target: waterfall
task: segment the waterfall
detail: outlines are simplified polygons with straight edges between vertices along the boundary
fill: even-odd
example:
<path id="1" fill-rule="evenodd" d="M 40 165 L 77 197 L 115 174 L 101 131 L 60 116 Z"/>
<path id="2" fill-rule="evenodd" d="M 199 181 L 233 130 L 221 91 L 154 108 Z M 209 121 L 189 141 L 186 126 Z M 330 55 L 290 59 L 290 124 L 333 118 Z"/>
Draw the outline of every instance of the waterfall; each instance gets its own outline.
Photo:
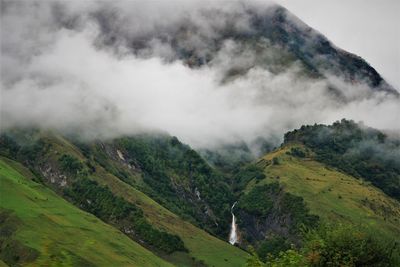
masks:
<path id="1" fill-rule="evenodd" d="M 232 220 L 231 229 L 229 238 L 229 242 L 232 246 L 233 245 L 238 241 L 237 233 L 237 229 L 235 216 L 233 212 L 233 208 L 234 208 L 237 202 L 238 201 L 236 201 L 231 208 Z"/>

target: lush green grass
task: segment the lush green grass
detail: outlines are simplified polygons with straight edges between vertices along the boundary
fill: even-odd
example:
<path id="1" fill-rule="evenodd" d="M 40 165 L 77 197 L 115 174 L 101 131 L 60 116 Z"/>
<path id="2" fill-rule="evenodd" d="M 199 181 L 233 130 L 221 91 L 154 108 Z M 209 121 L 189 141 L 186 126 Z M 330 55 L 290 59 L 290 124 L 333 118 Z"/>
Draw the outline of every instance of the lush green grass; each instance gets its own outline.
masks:
<path id="1" fill-rule="evenodd" d="M 226 241 L 221 240 L 209 234 L 205 231 L 184 220 L 155 201 L 139 190 L 126 183 L 101 166 L 96 162 L 91 161 L 95 168 L 95 172 L 90 175 L 90 179 L 96 180 L 99 184 L 107 186 L 114 194 L 123 198 L 135 204 L 143 210 L 145 216 L 151 224 L 172 234 L 178 235 L 184 242 L 185 247 L 189 250 L 189 253 L 177 252 L 170 255 L 165 255 L 157 251 L 163 258 L 177 266 L 197 266 L 203 262 L 208 266 L 243 266 L 248 256 L 246 252 L 236 247 L 232 246 Z M 62 155 L 67 154 L 75 157 L 84 162 L 89 159 L 79 149 L 64 138 L 54 133 L 42 133 L 41 138 L 46 138 L 46 142 L 52 146 L 43 158 L 47 162 L 57 162 Z M 135 174 L 139 177 L 134 177 L 127 169 L 126 171 L 129 175 L 130 180 L 140 183 L 141 179 L 140 174 Z M 110 159 L 106 158 L 108 164 L 123 170 L 123 166 L 118 166 Z M 230 228 L 229 224 L 224 227 Z M 229 240 L 227 235 L 226 240 Z"/>
<path id="2" fill-rule="evenodd" d="M 107 186 L 114 194 L 134 203 L 142 209 L 147 219 L 154 225 L 172 234 L 178 235 L 184 242 L 185 247 L 189 250 L 189 253 L 176 252 L 171 255 L 161 255 L 166 259 L 176 265 L 181 266 L 190 266 L 202 262 L 209 266 L 215 266 L 222 267 L 227 266 L 231 267 L 244 265 L 249 254 L 236 247 L 230 245 L 227 241 L 223 241 L 218 238 L 211 235 L 183 219 L 170 211 L 139 190 L 126 183 L 96 163 L 92 163 L 96 166 L 96 172 L 91 175 L 90 178 L 97 181 L 99 184 Z M 65 139 L 56 135 L 48 135 L 48 142 L 52 144 L 52 151 L 59 151 L 58 156 L 64 153 L 73 155 L 82 160 L 86 158 L 78 149 Z M 110 164 L 116 164 L 109 159 L 108 159 Z M 139 182 L 142 178 L 134 178 Z M 230 224 L 225 226 L 229 228 Z M 229 240 L 227 235 L 226 240 Z"/>
<path id="3" fill-rule="evenodd" d="M 1 210 L 11 212 L 17 218 L 18 224 L 14 238 L 26 246 L 39 252 L 39 256 L 29 265 L 36 266 L 87 266 L 91 264 L 98 266 L 171 266 L 169 264 L 130 239 L 114 228 L 104 223 L 95 217 L 78 209 L 43 186 L 28 179 L 22 174 L 30 172 L 17 163 L 4 159 L 0 159 L 0 177 L 1 181 L 0 192 L 1 199 L 0 204 Z"/>
<path id="4" fill-rule="evenodd" d="M 302 145 L 292 144 L 284 147 L 265 156 L 258 162 L 258 166 L 264 167 L 266 178 L 257 184 L 269 183 L 274 181 L 278 181 L 283 184 L 286 190 L 296 195 L 303 197 L 312 212 L 327 221 L 336 221 L 349 222 L 357 224 L 363 224 L 392 237 L 400 237 L 400 203 L 386 195 L 380 190 L 368 183 L 328 167 L 314 160 L 312 153 L 303 158 L 286 154 L 293 147 L 300 147 Z M 254 179 L 245 190 L 248 190 L 254 186 L 256 181 Z M 278 158 L 278 164 L 273 164 L 273 158 Z"/>
<path id="5" fill-rule="evenodd" d="M 183 240 L 185 245 L 189 250 L 189 256 L 194 257 L 197 261 L 201 261 L 210 266 L 244 266 L 248 254 L 239 248 L 232 246 L 227 242 L 221 240 L 215 237 L 187 222 L 163 207 L 146 195 L 125 183 L 109 173 L 105 172 L 103 168 L 97 168 L 97 172 L 91 177 L 103 185 L 107 185 L 114 194 L 122 197 L 136 204 L 143 210 L 145 215 L 152 223 L 160 228 L 177 235 Z M 167 259 L 180 266 L 184 266 L 187 261 L 187 254 L 178 252 L 174 255 L 167 256 Z M 228 224 L 226 227 L 230 227 Z"/>

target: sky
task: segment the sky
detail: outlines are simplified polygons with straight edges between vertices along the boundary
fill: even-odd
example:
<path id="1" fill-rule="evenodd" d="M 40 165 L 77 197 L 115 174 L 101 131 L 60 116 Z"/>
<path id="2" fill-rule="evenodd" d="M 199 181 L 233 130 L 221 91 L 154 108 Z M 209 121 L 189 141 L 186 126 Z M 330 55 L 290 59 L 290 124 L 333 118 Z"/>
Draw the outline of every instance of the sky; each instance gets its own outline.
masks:
<path id="1" fill-rule="evenodd" d="M 369 63 L 393 86 L 400 92 L 400 0 L 276 0 L 276 2 L 284 6 L 306 23 L 326 36 L 336 45 L 348 51 L 356 54 L 362 57 Z"/>
<path id="2" fill-rule="evenodd" d="M 83 138 L 108 138 L 152 131 L 167 132 L 196 148 L 212 147 L 243 142 L 250 145 L 257 143 L 262 138 L 280 143 L 284 133 L 307 124 L 322 123 L 329 124 L 343 118 L 363 121 L 366 125 L 385 130 L 400 131 L 400 96 L 373 88 L 364 78 L 349 78 L 347 69 L 343 70 L 337 59 L 319 53 L 314 44 L 321 44 L 321 37 L 288 13 L 283 25 L 288 31 L 299 32 L 305 39 L 300 45 L 321 68 L 316 76 L 283 44 L 275 43 L 263 35 L 270 32 L 279 10 L 269 1 L 239 1 L 221 2 L 206 0 L 176 2 L 135 1 L 3 1 L 1 10 L 0 131 L 16 127 L 36 127 L 81 134 Z M 380 44 L 377 64 L 360 50 L 377 51 L 376 45 L 368 49 L 366 43 L 381 40 L 379 28 L 371 27 L 371 20 L 393 27 L 395 22 L 391 15 L 373 14 L 371 6 L 368 13 L 347 20 L 315 14 L 319 8 L 340 13 L 340 7 L 324 7 L 316 2 L 313 11 L 311 2 L 303 2 L 302 10 L 307 10 L 308 14 L 287 5 L 290 11 L 327 36 L 338 46 L 364 57 L 386 77 L 390 77 L 391 64 L 397 62 L 393 45 Z M 341 41 L 349 39 L 345 33 L 351 23 L 361 25 L 361 16 L 372 32 L 368 35 L 364 33 L 345 46 Z M 357 4 L 349 4 L 356 14 Z"/>

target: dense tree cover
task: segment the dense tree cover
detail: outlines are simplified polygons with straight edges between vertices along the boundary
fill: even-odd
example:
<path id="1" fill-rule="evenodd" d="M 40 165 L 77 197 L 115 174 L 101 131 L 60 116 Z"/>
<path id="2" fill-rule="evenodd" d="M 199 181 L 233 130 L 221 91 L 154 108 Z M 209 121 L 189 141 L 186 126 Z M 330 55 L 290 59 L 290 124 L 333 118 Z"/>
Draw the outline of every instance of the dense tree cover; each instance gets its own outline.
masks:
<path id="1" fill-rule="evenodd" d="M 279 194 L 280 188 L 278 183 L 268 184 L 269 185 L 258 186 L 254 187 L 249 193 L 242 195 L 239 201 L 238 207 L 239 207 L 248 213 L 255 215 L 259 217 L 264 217 L 268 215 L 271 211 L 274 205 L 274 202 Z"/>
<path id="2" fill-rule="evenodd" d="M 276 216 L 289 216 L 290 225 L 287 226 L 290 232 L 294 234 L 299 232 L 302 225 L 313 227 L 317 225 L 318 221 L 318 216 L 309 214 L 309 211 L 303 199 L 302 198 L 283 191 L 282 187 L 276 182 L 268 184 L 260 186 L 256 186 L 249 192 L 241 196 L 238 203 L 238 207 L 250 214 L 252 214 L 262 219 L 272 214 Z"/>
<path id="3" fill-rule="evenodd" d="M 20 150 L 20 146 L 12 137 L 7 134 L 1 134 L 0 137 L 0 155 L 5 156 L 11 158 L 16 158 L 17 155 L 19 150 Z"/>
<path id="4" fill-rule="evenodd" d="M 153 191 L 146 192 L 167 207 L 181 215 L 188 215 L 203 227 L 217 234 L 225 235 L 228 230 L 225 226 L 229 224 L 230 204 L 234 202 L 234 196 L 225 180 L 223 176 L 214 170 L 193 150 L 189 146 L 182 144 L 176 137 L 144 135 L 120 139 L 116 141 L 116 145 L 126 151 L 133 164 L 138 164 L 143 173 L 143 180 Z M 204 224 L 204 217 L 208 218 L 206 224 Z M 208 211 L 208 207 L 212 210 L 212 215 Z M 215 223 L 214 220 L 218 221 L 218 227 Z M 188 201 L 191 197 L 192 201 Z"/>
<path id="5" fill-rule="evenodd" d="M 62 171 L 72 175 L 76 175 L 81 171 L 84 169 L 84 165 L 77 159 L 74 157 L 67 154 L 64 154 L 59 158 L 60 168 Z"/>
<path id="6" fill-rule="evenodd" d="M 278 256 L 278 254 L 291 248 L 292 244 L 300 245 L 302 241 L 301 233 L 303 228 L 316 228 L 319 222 L 319 217 L 310 214 L 303 198 L 296 196 L 284 191 L 278 182 L 255 186 L 248 192 L 242 195 L 238 201 L 236 214 L 238 219 L 239 229 L 241 229 L 242 237 L 255 246 L 258 255 L 261 260 L 265 261 L 269 258 Z"/>
<path id="7" fill-rule="evenodd" d="M 19 144 L 16 140 L 15 136 L 5 133 L 0 135 L 0 155 L 1 155 L 27 163 L 33 163 L 38 158 L 40 154 L 47 149 L 49 145 L 45 143 L 42 139 L 29 139 L 25 141 L 23 145 Z"/>
<path id="8" fill-rule="evenodd" d="M 301 253 L 306 257 L 309 266 L 366 266 L 400 266 L 400 250 L 399 245 L 393 241 L 386 240 L 374 232 L 361 226 L 345 225 L 321 225 L 318 229 L 312 230 L 305 233 L 305 243 Z"/>
<path id="9" fill-rule="evenodd" d="M 170 253 L 177 251 L 186 251 L 183 241 L 179 237 L 157 229 L 152 226 L 146 219 L 143 214 L 142 210 L 135 205 L 126 201 L 122 198 L 116 196 L 106 187 L 102 187 L 95 182 L 86 178 L 81 178 L 78 180 L 74 181 L 71 187 L 65 189 L 65 194 L 68 199 L 84 210 L 93 214 L 104 221 L 115 225 L 124 232 L 128 234 L 134 233 L 137 238 L 144 241 L 147 244 L 155 247 L 165 252 Z"/>
<path id="10" fill-rule="evenodd" d="M 278 256 L 282 251 L 286 251 L 290 249 L 291 248 L 291 244 L 288 239 L 278 235 L 277 236 L 273 236 L 267 239 L 260 243 L 259 247 L 258 245 L 257 253 L 261 259 L 265 262 L 269 256 Z"/>
<path id="11" fill-rule="evenodd" d="M 288 249 L 277 254 L 268 254 L 266 258 L 262 258 L 258 255 L 253 253 L 246 266 L 288 267 L 339 267 L 343 266 L 350 267 L 385 267 L 400 266 L 400 249 L 399 244 L 384 239 L 368 229 L 361 226 L 351 225 L 332 225 L 322 224 L 318 228 L 305 231 L 303 233 L 303 246 L 298 249 L 294 247 Z M 260 265 L 262 259 L 265 265 Z"/>
<path id="12" fill-rule="evenodd" d="M 299 129 L 285 134 L 285 143 L 292 142 L 302 142 L 316 153 L 316 159 L 327 164 L 356 177 L 361 177 L 369 181 L 389 195 L 400 200 L 400 140 L 391 138 L 379 131 L 356 123 L 353 121 L 343 120 L 330 126 L 323 125 L 303 126 Z"/>
<path id="13" fill-rule="evenodd" d="M 233 179 L 233 189 L 234 191 L 238 191 L 243 190 L 248 183 L 249 182 L 253 179 L 260 180 L 264 179 L 266 177 L 263 171 L 263 169 L 258 166 L 254 164 L 250 164 L 245 167 L 240 169 L 234 174 Z"/>
<path id="14" fill-rule="evenodd" d="M 307 153 L 307 151 L 299 147 L 294 147 L 290 149 L 291 150 L 287 152 L 287 154 L 297 157 L 302 158 L 306 157 Z"/>

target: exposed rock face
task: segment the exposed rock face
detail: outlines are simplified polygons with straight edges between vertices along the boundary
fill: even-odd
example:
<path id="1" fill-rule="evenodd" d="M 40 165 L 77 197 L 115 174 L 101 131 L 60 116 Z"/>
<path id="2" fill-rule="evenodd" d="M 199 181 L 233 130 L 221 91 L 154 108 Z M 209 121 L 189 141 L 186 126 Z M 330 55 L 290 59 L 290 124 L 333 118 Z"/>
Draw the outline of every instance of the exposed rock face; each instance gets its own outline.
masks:
<path id="1" fill-rule="evenodd" d="M 42 166 L 38 166 L 39 169 L 44 178 L 46 178 L 48 183 L 49 181 L 53 186 L 58 187 L 65 187 L 68 183 L 68 177 L 64 174 L 53 164 L 53 165 L 49 162 Z"/>

